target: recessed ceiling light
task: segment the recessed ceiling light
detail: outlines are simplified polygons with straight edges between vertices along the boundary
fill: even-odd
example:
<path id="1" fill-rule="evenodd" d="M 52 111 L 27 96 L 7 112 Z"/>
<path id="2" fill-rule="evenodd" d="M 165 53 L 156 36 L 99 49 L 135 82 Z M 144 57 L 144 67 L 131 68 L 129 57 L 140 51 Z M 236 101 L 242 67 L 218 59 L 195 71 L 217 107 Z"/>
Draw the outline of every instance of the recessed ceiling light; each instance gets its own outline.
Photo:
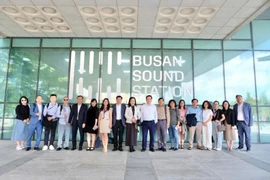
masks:
<path id="1" fill-rule="evenodd" d="M 2 10 L 9 14 L 17 14 L 18 12 L 18 10 L 14 8 L 10 7 L 5 7 L 1 8 L 4 9 Z"/>
<path id="2" fill-rule="evenodd" d="M 124 23 L 130 24 L 136 21 L 134 20 L 136 19 L 131 18 L 126 18 L 122 19 L 123 24 Z"/>
<path id="3" fill-rule="evenodd" d="M 164 8 L 160 11 L 161 13 L 161 14 L 165 15 L 169 15 L 173 14 L 175 10 L 172 8 Z"/>
<path id="4" fill-rule="evenodd" d="M 25 13 L 30 14 L 36 14 L 38 12 L 35 8 L 29 7 L 23 7 L 22 9 Z"/>
<path id="5" fill-rule="evenodd" d="M 119 28 L 115 26 L 109 26 L 108 25 L 107 30 L 112 31 L 117 31 Z"/>
<path id="6" fill-rule="evenodd" d="M 94 31 L 101 31 L 103 29 L 101 27 L 97 26 L 91 26 L 90 29 Z"/>
<path id="7" fill-rule="evenodd" d="M 158 31 L 167 31 L 169 29 L 166 27 L 160 27 L 162 26 L 158 27 L 155 29 Z"/>
<path id="8" fill-rule="evenodd" d="M 186 9 L 182 9 L 180 12 L 180 14 L 185 15 L 190 15 L 194 13 L 195 11 L 195 9 L 191 8 L 184 8 Z"/>
<path id="9" fill-rule="evenodd" d="M 115 9 L 114 9 L 110 7 L 104 7 L 103 9 L 102 7 L 102 12 L 105 14 L 109 14 L 110 15 L 115 13 Z"/>
<path id="10" fill-rule="evenodd" d="M 194 22 L 194 24 L 198 24 L 199 25 L 207 23 L 207 19 L 203 18 L 198 18 L 200 19 L 196 19 L 192 22 Z"/>
<path id="11" fill-rule="evenodd" d="M 53 29 L 53 27 L 45 25 L 46 26 L 41 26 L 41 29 L 47 31 L 52 31 Z"/>
<path id="12" fill-rule="evenodd" d="M 95 13 L 97 11 L 93 8 L 89 7 L 84 7 L 83 9 L 82 7 L 82 12 L 86 14 L 91 15 Z"/>
<path id="13" fill-rule="evenodd" d="M 180 18 L 182 19 L 177 19 L 176 22 L 178 24 L 182 24 L 180 25 L 186 24 L 190 22 L 190 20 L 185 18 Z"/>
<path id="14" fill-rule="evenodd" d="M 127 7 L 125 9 L 124 7 L 121 11 L 123 14 L 130 15 L 135 13 L 135 9 Z"/>
<path id="15" fill-rule="evenodd" d="M 92 17 L 94 18 L 87 18 L 86 21 L 90 23 L 98 23 L 99 21 L 99 19 Z"/>
<path id="16" fill-rule="evenodd" d="M 187 30 L 190 32 L 198 32 L 202 29 L 199 27 L 192 27 Z"/>
<path id="17" fill-rule="evenodd" d="M 215 10 L 216 9 L 210 8 L 206 8 L 200 11 L 201 16 L 202 15 L 210 15 L 214 14 Z"/>
<path id="18" fill-rule="evenodd" d="M 117 19 L 113 18 L 106 18 L 103 20 L 107 23 L 116 23 L 117 21 Z"/>
<path id="19" fill-rule="evenodd" d="M 171 29 L 176 32 L 181 32 L 185 30 L 185 28 L 183 27 L 175 27 Z"/>
<path id="20" fill-rule="evenodd" d="M 126 26 L 122 28 L 126 31 L 134 31 L 136 29 L 134 27 L 130 26 Z"/>
<path id="21" fill-rule="evenodd" d="M 55 14 L 57 12 L 54 8 L 48 7 L 44 7 L 43 6 L 42 11 L 48 14 Z"/>
<path id="22" fill-rule="evenodd" d="M 14 18 L 17 22 L 24 23 L 28 23 L 29 22 L 28 19 L 21 17 L 16 17 Z"/>
<path id="23" fill-rule="evenodd" d="M 157 21 L 161 24 L 165 24 L 163 25 L 170 23 L 171 21 L 171 19 L 167 18 L 162 18 Z"/>
<path id="24" fill-rule="evenodd" d="M 63 23 L 65 21 L 61 18 L 57 17 L 52 17 L 50 20 L 55 23 Z"/>
<path id="25" fill-rule="evenodd" d="M 46 21 L 46 19 L 39 17 L 34 17 L 33 20 L 34 21 L 37 23 L 45 23 Z"/>
<path id="26" fill-rule="evenodd" d="M 59 30 L 66 31 L 70 30 L 70 28 L 66 26 L 59 26 L 57 27 Z"/>
<path id="27" fill-rule="evenodd" d="M 27 25 L 23 27 L 26 29 L 32 31 L 36 31 L 37 29 L 37 27 L 31 25 Z"/>

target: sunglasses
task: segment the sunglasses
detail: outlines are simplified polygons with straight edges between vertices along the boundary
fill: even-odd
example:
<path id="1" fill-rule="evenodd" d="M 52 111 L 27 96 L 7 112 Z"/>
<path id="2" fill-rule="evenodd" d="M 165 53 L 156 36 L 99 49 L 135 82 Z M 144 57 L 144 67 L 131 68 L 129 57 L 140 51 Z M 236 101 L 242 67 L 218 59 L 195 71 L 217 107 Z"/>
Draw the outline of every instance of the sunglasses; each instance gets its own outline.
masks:
<path id="1" fill-rule="evenodd" d="M 20 101 L 28 101 L 24 99 L 23 99 Z"/>
<path id="2" fill-rule="evenodd" d="M 68 99 L 64 99 L 64 101 L 68 101 Z"/>

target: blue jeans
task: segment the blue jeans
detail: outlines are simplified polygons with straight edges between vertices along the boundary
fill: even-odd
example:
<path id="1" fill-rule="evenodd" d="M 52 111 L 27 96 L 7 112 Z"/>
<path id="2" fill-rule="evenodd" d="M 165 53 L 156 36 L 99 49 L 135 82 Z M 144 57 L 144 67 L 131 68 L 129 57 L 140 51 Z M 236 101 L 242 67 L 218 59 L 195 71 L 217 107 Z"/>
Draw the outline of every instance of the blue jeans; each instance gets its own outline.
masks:
<path id="1" fill-rule="evenodd" d="M 64 148 L 69 147 L 69 141 L 70 131 L 70 127 L 68 125 L 64 125 L 59 123 L 58 126 L 58 146 L 56 146 L 62 148 L 62 141 L 64 140 L 62 140 L 64 133 L 65 135 L 65 143 L 63 145 Z"/>
<path id="2" fill-rule="evenodd" d="M 179 139 L 178 134 L 178 129 L 175 129 L 176 125 L 170 125 L 169 130 L 168 128 L 171 143 L 171 147 L 174 148 L 178 148 L 178 137 Z"/>
<path id="3" fill-rule="evenodd" d="M 42 131 L 42 126 L 41 121 L 39 121 L 35 124 L 29 124 L 28 127 L 28 134 L 27 143 L 27 147 L 30 147 L 31 149 L 31 142 L 33 135 L 35 132 L 36 130 L 36 142 L 34 147 L 39 147 L 41 139 Z"/>

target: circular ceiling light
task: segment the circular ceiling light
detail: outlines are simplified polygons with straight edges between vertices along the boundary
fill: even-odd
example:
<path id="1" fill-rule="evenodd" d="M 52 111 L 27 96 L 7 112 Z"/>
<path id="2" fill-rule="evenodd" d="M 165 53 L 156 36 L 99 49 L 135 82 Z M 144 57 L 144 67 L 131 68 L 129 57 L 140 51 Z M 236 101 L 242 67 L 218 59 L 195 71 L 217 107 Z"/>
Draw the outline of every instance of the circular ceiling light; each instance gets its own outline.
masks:
<path id="1" fill-rule="evenodd" d="M 188 16 L 186 15 L 190 15 L 194 13 L 195 11 L 195 9 L 191 8 L 184 8 L 186 9 L 182 9 L 180 12 L 180 14 Z"/>
<path id="2" fill-rule="evenodd" d="M 109 26 L 108 25 L 107 30 L 112 31 L 117 31 L 119 28 L 115 26 Z"/>
<path id="3" fill-rule="evenodd" d="M 130 26 L 126 26 L 122 28 L 126 31 L 134 31 L 136 29 L 134 27 Z"/>
<path id="4" fill-rule="evenodd" d="M 43 18 L 39 17 L 34 17 L 33 20 L 34 21 L 37 23 L 45 23 L 47 21 Z"/>
<path id="5" fill-rule="evenodd" d="M 99 19 L 95 18 L 87 18 L 86 21 L 90 23 L 98 23 L 99 21 Z"/>
<path id="6" fill-rule="evenodd" d="M 178 24 L 182 24 L 180 25 L 186 24 L 190 22 L 190 20 L 185 18 L 180 18 L 182 19 L 177 19 L 176 22 Z"/>
<path id="7" fill-rule="evenodd" d="M 181 32 L 185 30 L 185 28 L 183 27 L 179 27 L 181 26 L 172 28 L 173 31 L 177 32 Z"/>
<path id="8" fill-rule="evenodd" d="M 14 8 L 10 7 L 5 7 L 1 8 L 4 9 L 2 10 L 9 14 L 17 14 L 18 12 L 18 10 Z"/>
<path id="9" fill-rule="evenodd" d="M 159 26 L 161 27 L 157 27 L 156 30 L 159 31 L 163 32 L 168 30 L 168 28 L 167 27 L 163 27 Z"/>
<path id="10" fill-rule="evenodd" d="M 210 8 L 206 8 L 202 10 L 201 9 L 200 14 L 205 16 L 214 14 L 215 10 L 216 9 Z"/>
<path id="11" fill-rule="evenodd" d="M 35 8 L 29 7 L 23 7 L 22 9 L 25 13 L 30 14 L 36 14 L 38 12 Z"/>
<path id="12" fill-rule="evenodd" d="M 28 19 L 21 17 L 16 17 L 14 18 L 17 22 L 24 23 L 28 23 L 29 22 Z"/>
<path id="13" fill-rule="evenodd" d="M 36 31 L 37 29 L 37 27 L 31 25 L 27 25 L 23 27 L 25 27 L 25 29 L 32 31 Z"/>
<path id="14" fill-rule="evenodd" d="M 71 29 L 69 27 L 65 26 L 58 26 L 57 28 L 62 31 L 69 31 Z"/>
<path id="15" fill-rule="evenodd" d="M 165 8 L 161 10 L 161 14 L 165 15 L 169 15 L 173 14 L 175 10 L 172 8 Z"/>
<path id="16" fill-rule="evenodd" d="M 53 27 L 45 25 L 46 26 L 41 26 L 41 29 L 45 31 L 52 31 L 53 29 Z"/>
<path id="17" fill-rule="evenodd" d="M 135 19 L 131 18 L 125 18 L 121 20 L 123 21 L 122 22 L 127 24 L 131 24 L 131 23 L 135 22 Z"/>
<path id="18" fill-rule="evenodd" d="M 162 18 L 157 21 L 161 24 L 165 24 L 163 25 L 170 23 L 171 21 L 171 19 L 166 18 Z"/>
<path id="19" fill-rule="evenodd" d="M 207 19 L 203 18 L 198 18 L 200 19 L 196 19 L 193 21 L 195 25 L 196 24 L 201 25 L 207 23 Z"/>
<path id="20" fill-rule="evenodd" d="M 125 9 L 124 7 L 121 11 L 122 13 L 127 15 L 131 15 L 135 13 L 135 9 L 127 7 Z"/>
<path id="21" fill-rule="evenodd" d="M 84 7 L 83 9 L 82 7 L 82 12 L 86 14 L 91 15 L 95 13 L 97 11 L 93 8 L 89 7 Z"/>
<path id="22" fill-rule="evenodd" d="M 97 26 L 91 26 L 90 29 L 94 31 L 101 31 L 103 29 L 101 27 Z"/>
<path id="23" fill-rule="evenodd" d="M 63 23 L 65 21 L 61 18 L 57 17 L 52 17 L 50 20 L 55 23 Z"/>
<path id="24" fill-rule="evenodd" d="M 55 14 L 57 12 L 54 8 L 48 7 L 44 7 L 43 6 L 42 11 L 48 14 Z"/>
<path id="25" fill-rule="evenodd" d="M 114 9 L 110 7 L 105 7 L 101 9 L 103 10 L 101 11 L 105 14 L 106 14 L 110 15 L 115 13 L 115 9 Z"/>
<path id="26" fill-rule="evenodd" d="M 118 22 L 117 21 L 117 19 L 113 18 L 106 18 L 103 20 L 107 23 L 111 23 L 110 24 Z"/>
<path id="27" fill-rule="evenodd" d="M 199 27 L 191 27 L 189 30 L 189 32 L 194 32 L 192 33 L 198 32 L 202 29 Z"/>

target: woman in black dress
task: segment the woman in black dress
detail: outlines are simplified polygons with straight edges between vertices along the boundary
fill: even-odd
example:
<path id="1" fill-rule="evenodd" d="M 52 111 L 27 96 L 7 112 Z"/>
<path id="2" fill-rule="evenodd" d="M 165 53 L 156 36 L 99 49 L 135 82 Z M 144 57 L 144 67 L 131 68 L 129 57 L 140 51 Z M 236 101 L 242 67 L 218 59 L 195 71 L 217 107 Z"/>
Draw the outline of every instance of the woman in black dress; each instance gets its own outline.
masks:
<path id="1" fill-rule="evenodd" d="M 89 151 L 93 151 L 95 148 L 96 134 L 97 136 L 98 130 L 98 123 L 99 109 L 97 107 L 97 101 L 96 99 L 92 99 L 90 105 L 90 106 L 87 112 L 87 117 L 85 129 L 84 129 L 87 134 L 87 136 L 88 148 L 85 150 Z M 92 141 L 90 146 L 90 139 L 92 136 Z"/>

